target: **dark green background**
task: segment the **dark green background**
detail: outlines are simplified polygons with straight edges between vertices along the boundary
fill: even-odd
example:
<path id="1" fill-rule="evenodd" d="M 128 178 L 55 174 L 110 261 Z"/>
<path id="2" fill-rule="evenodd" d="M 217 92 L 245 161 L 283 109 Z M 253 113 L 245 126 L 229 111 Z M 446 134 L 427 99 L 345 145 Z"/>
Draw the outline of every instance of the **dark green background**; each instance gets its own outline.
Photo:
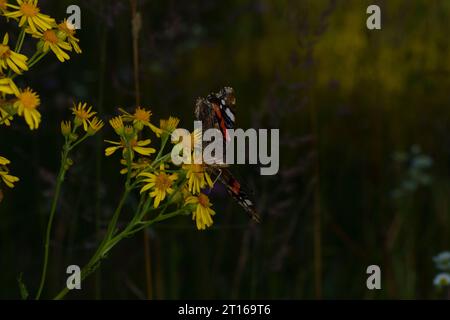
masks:
<path id="1" fill-rule="evenodd" d="M 233 169 L 251 188 L 264 222 L 256 227 L 249 224 L 245 213 L 220 190 L 212 195 L 216 214 L 214 228 L 199 233 L 189 218 L 178 218 L 150 229 L 154 298 L 366 298 L 441 298 L 431 283 L 436 272 L 431 257 L 449 248 L 450 56 L 449 40 L 450 2 L 419 0 L 372 1 L 292 0 L 169 1 L 147 0 L 138 2 L 143 21 L 139 44 L 142 105 L 151 108 L 156 122 L 171 115 L 182 118 L 181 126 L 191 128 L 194 100 L 226 85 L 236 88 L 239 127 L 279 128 L 281 133 L 280 171 L 277 176 L 259 176 L 257 166 Z M 105 120 L 116 113 L 116 107 L 135 107 L 132 63 L 131 14 L 129 1 L 42 1 L 43 11 L 61 19 L 68 4 L 78 4 L 82 11 L 82 28 L 78 33 L 84 53 L 63 64 L 49 56 L 17 83 L 29 85 L 41 95 L 42 124 L 37 132 L 30 132 L 21 118 L 10 128 L 0 127 L 0 152 L 12 161 L 11 170 L 22 179 L 14 190 L 7 190 L 0 206 L 0 298 L 20 298 L 16 279 L 20 271 L 31 293 L 36 291 L 42 261 L 44 232 L 57 172 L 60 148 L 59 122 L 70 116 L 71 102 L 81 100 L 93 104 Z M 96 221 L 100 222 L 100 233 L 116 205 L 123 185 L 117 158 L 104 158 L 102 140 L 115 136 L 109 127 L 78 150 L 64 186 L 51 243 L 50 271 L 44 297 L 53 297 L 65 284 L 65 266 L 86 263 L 96 244 Z M 70 298 L 107 298 L 134 299 L 146 297 L 143 240 L 140 234 L 115 248 L 99 273 L 85 281 L 81 292 L 71 292 Z M 421 145 L 422 152 L 434 160 L 428 172 L 433 182 L 395 198 L 390 195 L 406 180 L 412 161 L 394 162 L 394 152 L 407 151 L 414 145 Z M 366 6 L 377 3 L 382 8 L 382 31 L 369 31 L 366 27 Z M 366 268 L 373 263 L 382 267 L 382 290 L 370 291 L 366 288 Z M 2 23 L 2 30 L 16 30 Z M 136 204 L 129 202 L 128 211 Z"/>

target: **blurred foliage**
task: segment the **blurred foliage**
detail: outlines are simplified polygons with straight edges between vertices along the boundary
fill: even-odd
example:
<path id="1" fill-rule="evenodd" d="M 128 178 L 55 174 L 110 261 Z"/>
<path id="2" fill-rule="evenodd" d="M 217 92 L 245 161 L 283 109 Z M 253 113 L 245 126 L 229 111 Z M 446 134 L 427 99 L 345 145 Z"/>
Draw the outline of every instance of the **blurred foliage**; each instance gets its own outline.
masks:
<path id="1" fill-rule="evenodd" d="M 226 85 L 232 85 L 237 92 L 238 124 L 244 128 L 281 128 L 281 172 L 275 177 L 260 176 L 256 167 L 233 168 L 251 187 L 263 218 L 261 226 L 253 227 L 240 208 L 229 201 L 223 189 L 212 195 L 217 213 L 215 227 L 207 232 L 198 232 L 182 219 L 150 229 L 154 298 L 435 298 L 433 255 L 449 248 L 450 201 L 450 114 L 448 89 L 450 85 L 450 50 L 446 32 L 450 22 L 450 2 L 418 0 L 367 1 L 363 0 L 301 0 L 159 1 L 143 0 L 138 2 L 144 25 L 140 36 L 140 76 L 143 105 L 152 108 L 155 118 L 179 115 L 185 128 L 191 128 L 194 100 Z M 128 1 L 79 0 L 41 1 L 49 14 L 61 16 L 69 4 L 78 4 L 82 10 L 82 28 L 79 33 L 83 53 L 68 64 L 43 63 L 28 80 L 41 95 L 43 122 L 39 131 L 31 135 L 23 125 L 1 132 L 0 146 L 14 164 L 13 171 L 23 177 L 15 190 L 6 192 L 0 207 L 0 298 L 19 298 L 20 294 L 16 279 L 21 272 L 29 291 L 36 287 L 43 249 L 42 244 L 44 226 L 53 191 L 61 141 L 58 137 L 59 124 L 72 100 L 85 100 L 95 105 L 104 118 L 112 115 L 116 107 L 134 107 L 130 10 Z M 116 163 L 104 160 L 101 137 L 91 146 L 91 151 L 77 156 L 63 191 L 52 243 L 50 284 L 43 296 L 50 296 L 64 285 L 66 265 L 85 263 L 101 231 L 116 204 L 121 185 Z M 82 291 L 71 294 L 71 298 L 145 298 L 143 238 L 137 237 L 120 245 L 110 256 L 100 274 L 84 283 Z M 402 197 L 391 197 L 392 191 L 403 183 L 406 168 L 391 157 L 417 144 L 433 164 L 425 170 L 433 179 Z M 382 31 L 369 31 L 365 26 L 367 5 L 378 3 L 382 10 Z M 372 264 L 380 265 L 382 272 L 382 291 L 366 290 L 366 267 Z"/>

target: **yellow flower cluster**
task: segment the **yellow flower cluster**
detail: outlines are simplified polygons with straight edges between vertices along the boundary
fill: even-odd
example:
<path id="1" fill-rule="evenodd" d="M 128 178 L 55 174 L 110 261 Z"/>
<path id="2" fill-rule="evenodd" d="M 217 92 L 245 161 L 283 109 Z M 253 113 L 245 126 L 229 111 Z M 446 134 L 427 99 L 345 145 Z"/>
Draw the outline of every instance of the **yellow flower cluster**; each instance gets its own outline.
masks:
<path id="1" fill-rule="evenodd" d="M 65 20 L 57 24 L 54 18 L 42 13 L 38 5 L 38 0 L 0 0 L 0 15 L 8 21 L 15 21 L 20 30 L 14 44 L 10 43 L 10 34 L 6 33 L 0 35 L 1 39 L 0 48 L 0 125 L 9 126 L 16 115 L 24 119 L 30 130 L 38 129 L 41 122 L 41 115 L 38 109 L 41 103 L 39 95 L 29 87 L 19 88 L 15 84 L 14 79 L 26 72 L 46 56 L 48 52 L 52 51 L 60 62 L 71 59 L 68 52 L 73 51 L 80 53 L 79 41 L 75 36 L 75 28 Z M 10 162 L 6 158 L 0 157 L 0 169 L 1 181 L 7 186 L 12 188 L 19 179 L 9 174 L 7 166 Z M 97 119 L 93 119 L 84 127 L 88 134 L 92 135 L 102 127 L 103 123 Z M 28 55 L 21 51 L 28 35 L 28 39 L 38 39 L 35 52 L 30 52 Z"/>
<path id="2" fill-rule="evenodd" d="M 141 197 L 148 197 L 153 208 L 163 207 L 165 209 L 171 205 L 179 206 L 186 212 L 190 212 L 198 230 L 204 230 L 213 224 L 212 216 L 216 213 L 211 209 L 212 205 L 207 195 L 201 192 L 202 189 L 213 187 L 213 182 L 207 171 L 207 167 L 200 165 L 185 165 L 177 167 L 173 166 L 171 162 L 170 151 L 164 155 L 164 148 L 172 132 L 178 127 L 179 119 L 172 117 L 160 121 L 159 128 L 151 123 L 152 112 L 142 107 L 138 107 L 132 113 L 119 108 L 121 115 L 113 118 L 109 121 L 112 128 L 119 137 L 119 141 L 104 140 L 111 145 L 105 149 L 105 155 L 110 156 L 118 150 L 122 150 L 120 163 L 126 167 L 120 170 L 120 174 L 126 174 L 130 181 L 128 185 L 135 186 L 140 189 Z M 149 132 L 160 138 L 162 144 L 157 148 L 150 147 L 152 140 L 148 137 Z M 190 139 L 196 135 L 192 134 Z M 150 129 L 145 132 L 145 128 Z"/>
<path id="3" fill-rule="evenodd" d="M 29 88 L 19 89 L 14 82 L 14 78 L 21 75 L 41 60 L 51 50 L 60 62 L 71 59 L 68 53 L 73 50 L 77 53 L 81 53 L 74 27 L 65 20 L 57 24 L 54 18 L 42 13 L 36 0 L 17 0 L 15 4 L 5 0 L 0 0 L 0 14 L 9 20 L 17 21 L 20 32 L 13 47 L 10 43 L 10 37 L 8 33 L 4 33 L 0 47 L 0 124 L 8 125 L 16 114 L 23 117 L 31 130 L 38 129 L 41 119 L 38 109 L 40 102 L 39 95 Z M 27 35 L 38 40 L 35 52 L 30 54 L 31 59 L 21 51 Z"/>
<path id="4" fill-rule="evenodd" d="M 61 122 L 61 131 L 62 135 L 72 142 L 77 140 L 78 136 L 77 129 L 81 127 L 84 131 L 84 136 L 82 139 L 86 138 L 95 134 L 104 127 L 104 122 L 95 116 L 97 113 L 94 111 L 92 111 L 92 106 L 90 106 L 86 103 L 79 102 L 78 104 L 74 104 L 71 110 L 74 117 L 73 120 L 73 126 L 71 121 L 65 121 Z"/>

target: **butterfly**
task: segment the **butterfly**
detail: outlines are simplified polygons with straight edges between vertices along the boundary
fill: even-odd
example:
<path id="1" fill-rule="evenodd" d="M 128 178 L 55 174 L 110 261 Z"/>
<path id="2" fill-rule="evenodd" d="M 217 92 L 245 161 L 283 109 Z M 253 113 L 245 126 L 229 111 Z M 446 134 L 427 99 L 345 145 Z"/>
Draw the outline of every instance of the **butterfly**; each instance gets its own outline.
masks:
<path id="1" fill-rule="evenodd" d="M 230 87 L 225 87 L 217 93 L 211 93 L 205 98 L 198 98 L 195 105 L 194 115 L 196 120 L 202 122 L 202 128 L 207 129 L 215 128 L 221 131 L 225 143 L 230 141 L 230 137 L 227 130 L 236 128 L 235 127 L 236 99 L 234 89 Z M 238 180 L 234 177 L 225 164 L 207 165 L 206 172 L 210 175 L 212 179 L 216 180 L 223 184 L 231 197 L 236 200 L 239 205 L 243 208 L 254 221 L 260 222 L 260 218 L 257 212 L 253 201 L 249 198 L 248 193 Z"/>

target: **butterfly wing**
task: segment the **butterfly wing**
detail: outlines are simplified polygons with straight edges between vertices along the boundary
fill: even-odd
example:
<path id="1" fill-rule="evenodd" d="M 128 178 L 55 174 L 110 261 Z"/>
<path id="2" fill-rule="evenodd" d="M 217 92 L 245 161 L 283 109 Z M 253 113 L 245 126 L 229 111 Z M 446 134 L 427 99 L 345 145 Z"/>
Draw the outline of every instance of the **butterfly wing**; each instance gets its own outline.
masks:
<path id="1" fill-rule="evenodd" d="M 234 177 L 229 169 L 225 168 L 211 167 L 211 166 L 207 169 L 209 174 L 213 180 L 219 180 L 225 187 L 230 196 L 246 211 L 250 218 L 259 223 L 260 221 L 260 217 L 256 210 L 255 206 L 253 202 L 250 198 L 248 194 L 244 189 L 239 181 Z"/>
<path id="2" fill-rule="evenodd" d="M 215 125 L 222 133 L 225 138 L 225 141 L 230 141 L 230 138 L 227 129 L 234 129 L 235 125 L 235 118 L 236 100 L 235 96 L 234 89 L 230 87 L 226 87 L 217 93 L 213 93 L 209 95 L 206 99 L 208 101 L 211 110 L 215 117 Z"/>

